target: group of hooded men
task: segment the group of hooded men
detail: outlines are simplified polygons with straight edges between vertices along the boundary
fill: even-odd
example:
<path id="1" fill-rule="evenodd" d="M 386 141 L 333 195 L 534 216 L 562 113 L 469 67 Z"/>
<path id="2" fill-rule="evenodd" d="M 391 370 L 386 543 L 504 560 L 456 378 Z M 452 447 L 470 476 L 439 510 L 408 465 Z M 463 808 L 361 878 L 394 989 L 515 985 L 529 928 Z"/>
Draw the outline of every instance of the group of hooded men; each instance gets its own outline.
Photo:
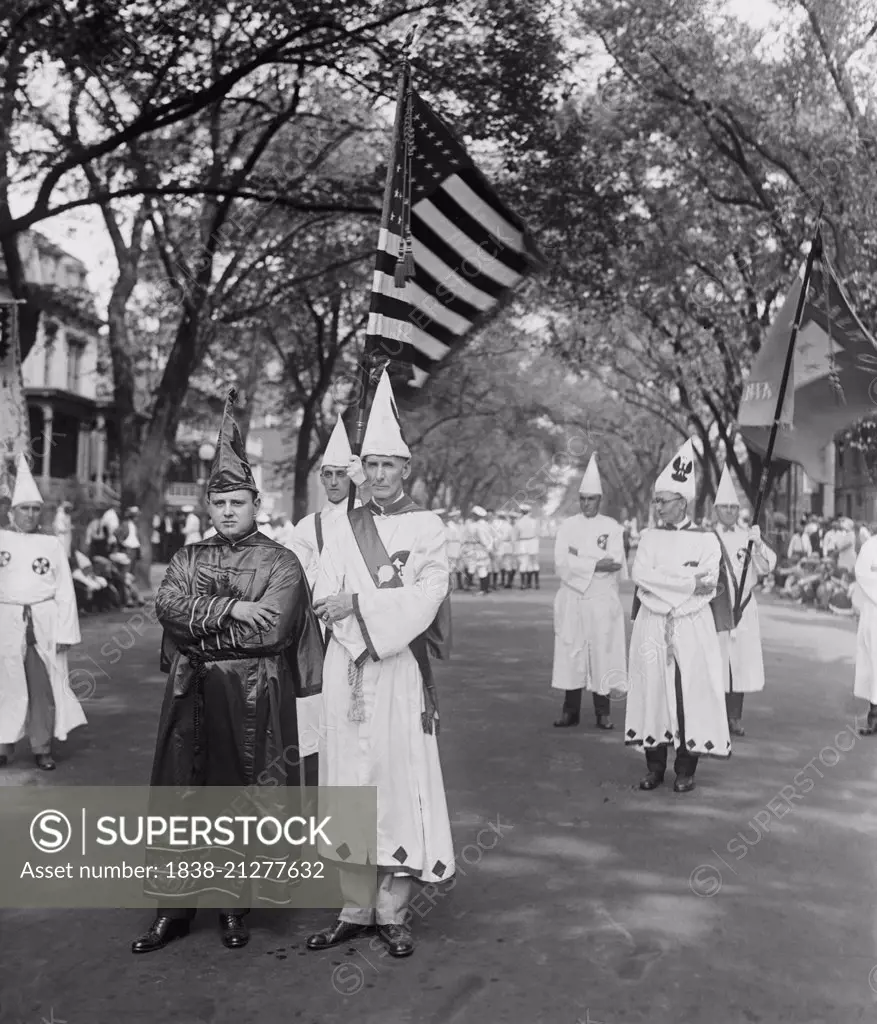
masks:
<path id="1" fill-rule="evenodd" d="M 286 546 L 259 529 L 261 500 L 233 413 L 235 394 L 228 395 L 206 493 L 213 531 L 175 552 L 155 596 L 155 616 L 162 627 L 161 666 L 168 676 L 159 717 L 150 784 L 177 788 L 275 786 L 374 787 L 377 797 L 377 829 L 373 840 L 360 849 L 320 848 L 320 854 L 339 868 L 343 905 L 332 924 L 308 938 L 308 949 L 323 950 L 347 943 L 373 928 L 391 957 L 407 957 L 414 951 L 409 909 L 415 881 L 433 886 L 454 879 L 455 859 L 438 747 L 439 711 L 430 657 L 446 658 L 449 649 L 450 579 L 443 520 L 405 495 L 411 454 L 403 438 L 389 378 L 384 372 L 373 399 L 360 456 L 353 456 L 340 418 L 324 456 L 321 474 L 329 502 L 326 508 L 298 523 Z M 18 742 L 27 738 L 38 768 L 54 770 L 53 744 L 87 722 L 70 682 L 67 652 L 81 641 L 70 569 L 59 539 L 38 529 L 44 504 L 24 456 L 19 456 L 8 527 L 0 528 L 0 768 L 11 761 Z M 148 929 L 132 943 L 132 953 L 152 953 L 188 933 L 199 900 L 188 894 L 189 907 L 164 897 Z M 248 886 L 234 905 L 218 911 L 221 942 L 232 950 L 248 945 Z M 352 485 L 359 494 L 348 511 Z"/>
<path id="2" fill-rule="evenodd" d="M 774 569 L 777 557 L 762 539 L 759 528 L 740 524 L 740 502 L 726 465 L 715 499 L 716 524 L 708 528 L 696 526 L 687 513 L 695 495 L 694 449 L 689 439 L 656 480 L 653 499 L 658 526 L 643 531 L 629 575 L 621 524 L 600 512 L 602 489 L 596 458 L 592 457 L 579 488 L 581 512 L 562 523 L 555 539 L 555 566 L 561 584 L 554 603 L 555 642 L 552 686 L 565 692 L 562 714 L 554 725 L 563 728 L 579 725 L 583 690 L 591 692 L 597 728 L 612 730 L 611 700 L 626 697 L 625 743 L 644 750 L 647 771 L 639 787 L 649 792 L 664 783 L 669 749 L 675 750 L 675 792 L 691 792 L 698 761 L 703 756 L 726 758 L 731 754 L 731 735 L 742 736 L 743 694 L 762 690 L 765 683 L 758 612 L 752 593 L 758 579 Z M 619 580 L 631 578 L 635 585 L 632 634 L 628 649 Z M 742 578 L 750 547 L 748 571 Z"/>
<path id="3" fill-rule="evenodd" d="M 321 475 L 329 504 L 297 524 L 285 545 L 258 530 L 259 496 L 233 416 L 233 395 L 227 402 L 207 490 L 213 534 L 176 552 L 155 597 L 156 616 L 163 628 L 162 665 L 168 674 L 151 775 L 152 786 L 367 786 L 377 788 L 377 836 L 368 860 L 338 860 L 344 904 L 333 924 L 308 938 L 308 949 L 323 950 L 347 943 L 373 926 L 392 957 L 414 952 L 408 909 L 414 881 L 436 885 L 454 878 L 455 859 L 438 747 L 439 706 L 429 657 L 448 657 L 451 572 L 477 577 L 485 594 L 497 573 L 503 587 L 511 587 L 515 569 L 538 588 L 538 522 L 524 507 L 518 517 L 495 517 L 476 507 L 466 527 L 419 507 L 404 491 L 411 455 L 402 435 L 389 378 L 384 374 L 375 394 L 360 457 L 353 456 L 340 418 L 323 457 Z M 777 564 L 758 527 L 742 522 L 740 502 L 726 466 L 716 494 L 714 524 L 697 527 L 688 514 L 695 495 L 695 450 L 688 440 L 653 484 L 656 527 L 643 530 L 632 565 L 628 566 L 621 523 L 600 512 L 603 491 L 596 459 L 593 455 L 579 487 L 580 513 L 562 522 L 555 536 L 555 567 L 561 584 L 554 601 L 554 654 L 551 686 L 565 693 L 557 728 L 579 726 L 583 691 L 591 692 L 597 728 L 612 731 L 611 700 L 626 698 L 625 744 L 644 750 L 647 771 L 639 787 L 648 792 L 663 784 L 670 750 L 674 751 L 675 792 L 691 792 L 700 757 L 729 758 L 732 736 L 743 736 L 743 698 L 766 685 L 755 586 Z M 67 678 L 67 650 L 80 641 L 70 571 L 57 538 L 38 533 L 41 498 L 24 460 L 20 461 L 9 529 L 0 530 L 0 658 L 3 714 L 0 718 L 0 765 L 7 763 L 18 740 L 27 736 L 39 767 L 52 769 L 51 742 L 86 722 Z M 860 625 L 855 694 L 871 702 L 866 733 L 877 731 L 877 537 L 864 544 L 855 571 L 867 598 Z M 131 950 L 148 953 L 187 933 L 195 908 L 163 907 Z M 246 909 L 220 910 L 221 941 L 232 950 L 247 945 Z M 618 582 L 630 578 L 635 586 L 630 644 Z M 377 896 L 363 906 L 362 872 L 377 867 Z M 351 509 L 351 484 L 359 491 Z"/>
<path id="4" fill-rule="evenodd" d="M 460 509 L 436 509 L 445 522 L 448 559 L 455 590 L 474 593 L 484 596 L 501 589 L 513 589 L 515 577 L 519 577 L 521 590 L 540 589 L 540 564 L 539 559 L 540 525 L 529 503 L 522 503 L 512 510 L 492 510 L 474 504 L 465 520 Z"/>

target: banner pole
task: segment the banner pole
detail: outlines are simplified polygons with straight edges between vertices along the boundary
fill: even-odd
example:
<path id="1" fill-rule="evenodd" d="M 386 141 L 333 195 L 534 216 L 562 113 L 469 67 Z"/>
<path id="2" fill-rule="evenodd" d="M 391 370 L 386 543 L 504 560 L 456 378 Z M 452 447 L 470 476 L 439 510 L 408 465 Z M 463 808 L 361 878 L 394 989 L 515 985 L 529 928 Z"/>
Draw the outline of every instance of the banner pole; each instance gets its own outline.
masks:
<path id="1" fill-rule="evenodd" d="M 753 515 L 753 525 L 758 523 L 767 494 L 767 489 L 774 449 L 780 426 L 785 397 L 793 363 L 793 355 L 815 260 L 821 257 L 823 248 L 821 225 L 824 206 L 823 200 L 818 211 L 816 228 L 806 262 L 803 282 L 790 335 L 790 339 L 782 376 L 775 413 L 761 474 L 755 509 Z M 750 539 L 747 546 L 741 577 L 737 590 L 734 609 L 734 628 L 739 624 L 744 587 L 750 565 L 753 547 L 753 543 Z"/>
<path id="2" fill-rule="evenodd" d="M 386 175 L 381 220 L 381 231 L 387 231 L 393 197 L 393 184 L 396 160 L 400 150 L 399 145 L 404 127 L 405 115 L 410 97 L 410 56 L 418 25 L 414 24 L 409 30 L 403 43 L 403 59 L 398 81 L 392 149 Z M 359 368 L 359 396 L 355 428 L 351 451 L 355 456 L 360 456 L 364 437 L 369 395 L 371 391 L 372 377 L 369 364 L 371 358 L 367 338 Z M 348 513 L 354 509 L 357 489 L 351 480 L 347 509 Z"/>

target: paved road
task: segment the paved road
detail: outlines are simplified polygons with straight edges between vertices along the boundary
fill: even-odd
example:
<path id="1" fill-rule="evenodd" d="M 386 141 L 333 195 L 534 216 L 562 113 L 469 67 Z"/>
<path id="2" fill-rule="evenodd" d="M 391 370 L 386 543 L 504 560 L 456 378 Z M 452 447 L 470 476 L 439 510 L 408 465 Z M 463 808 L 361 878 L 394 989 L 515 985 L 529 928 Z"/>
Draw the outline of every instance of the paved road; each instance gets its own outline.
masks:
<path id="1" fill-rule="evenodd" d="M 877 743 L 856 736 L 851 682 L 854 624 L 805 610 L 763 602 L 768 691 L 746 701 L 747 737 L 737 742 L 730 762 L 703 762 L 694 794 L 638 791 L 643 756 L 623 747 L 621 730 L 598 734 L 589 717 L 576 731 L 551 728 L 561 701 L 549 689 L 554 581 L 544 572 L 542 591 L 455 597 L 456 650 L 451 664 L 440 667 L 443 760 L 460 866 L 457 884 L 416 922 L 419 947 L 411 961 L 393 962 L 360 945 L 315 955 L 304 950 L 305 936 L 330 916 L 313 910 L 254 913 L 252 942 L 242 953 L 222 949 L 210 914 L 187 939 L 151 956 L 132 957 L 128 945 L 149 916 L 139 911 L 1 911 L 2 1023 L 187 1024 L 194 1022 L 332 1024 L 500 1024 L 763 1022 L 769 1024 L 873 1021 L 877 999 L 877 940 L 874 910 Z M 157 630 L 143 618 L 119 615 L 85 624 L 86 643 L 77 663 L 90 726 L 66 744 L 54 777 L 30 770 L 27 757 L 0 775 L 6 785 L 141 784 L 147 778 L 163 681 L 158 671 Z"/>

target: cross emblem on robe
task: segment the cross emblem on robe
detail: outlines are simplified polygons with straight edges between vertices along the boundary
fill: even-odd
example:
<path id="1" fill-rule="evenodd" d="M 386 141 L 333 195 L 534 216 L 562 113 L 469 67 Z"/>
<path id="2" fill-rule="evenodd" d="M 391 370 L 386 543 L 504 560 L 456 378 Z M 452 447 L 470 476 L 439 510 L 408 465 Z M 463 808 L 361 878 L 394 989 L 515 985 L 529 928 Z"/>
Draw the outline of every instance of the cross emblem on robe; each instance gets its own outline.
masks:
<path id="1" fill-rule="evenodd" d="M 44 557 L 39 557 L 32 562 L 32 570 L 39 575 L 45 575 L 49 570 L 50 564 L 48 559 Z"/>
<path id="2" fill-rule="evenodd" d="M 0 567 L 5 566 L 11 561 L 11 553 L 3 549 L 0 553 Z"/>

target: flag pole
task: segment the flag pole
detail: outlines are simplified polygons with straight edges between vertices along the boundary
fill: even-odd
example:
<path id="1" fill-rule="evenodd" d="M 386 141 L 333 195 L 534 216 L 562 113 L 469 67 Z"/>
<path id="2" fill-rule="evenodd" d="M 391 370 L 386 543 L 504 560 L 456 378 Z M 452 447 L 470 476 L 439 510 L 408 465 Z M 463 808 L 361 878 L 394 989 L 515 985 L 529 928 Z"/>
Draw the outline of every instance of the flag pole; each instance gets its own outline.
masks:
<path id="1" fill-rule="evenodd" d="M 391 157 L 388 163 L 381 219 L 381 230 L 387 230 L 393 196 L 393 183 L 396 157 L 400 149 L 399 143 L 405 128 L 405 116 L 410 98 L 411 73 L 410 64 L 411 50 L 418 27 L 415 23 L 409 30 L 403 43 L 403 54 L 397 89 L 396 108 Z M 351 450 L 354 455 L 359 456 L 363 445 L 369 396 L 372 389 L 373 375 L 369 364 L 371 356 L 367 340 L 359 368 L 357 416 Z M 348 513 L 354 509 L 357 487 L 351 480 L 347 509 Z"/>
<path id="2" fill-rule="evenodd" d="M 753 525 L 758 524 L 767 494 L 767 488 L 775 444 L 778 436 L 786 392 L 792 368 L 794 350 L 807 296 L 814 263 L 817 258 L 821 258 L 823 249 L 821 227 L 824 205 L 822 200 L 819 208 L 814 235 L 807 258 L 802 286 L 792 326 L 775 412 L 763 465 L 753 518 Z M 737 590 L 734 608 L 734 627 L 739 624 L 744 587 L 750 565 L 754 542 L 750 540 L 747 545 L 741 578 Z"/>

